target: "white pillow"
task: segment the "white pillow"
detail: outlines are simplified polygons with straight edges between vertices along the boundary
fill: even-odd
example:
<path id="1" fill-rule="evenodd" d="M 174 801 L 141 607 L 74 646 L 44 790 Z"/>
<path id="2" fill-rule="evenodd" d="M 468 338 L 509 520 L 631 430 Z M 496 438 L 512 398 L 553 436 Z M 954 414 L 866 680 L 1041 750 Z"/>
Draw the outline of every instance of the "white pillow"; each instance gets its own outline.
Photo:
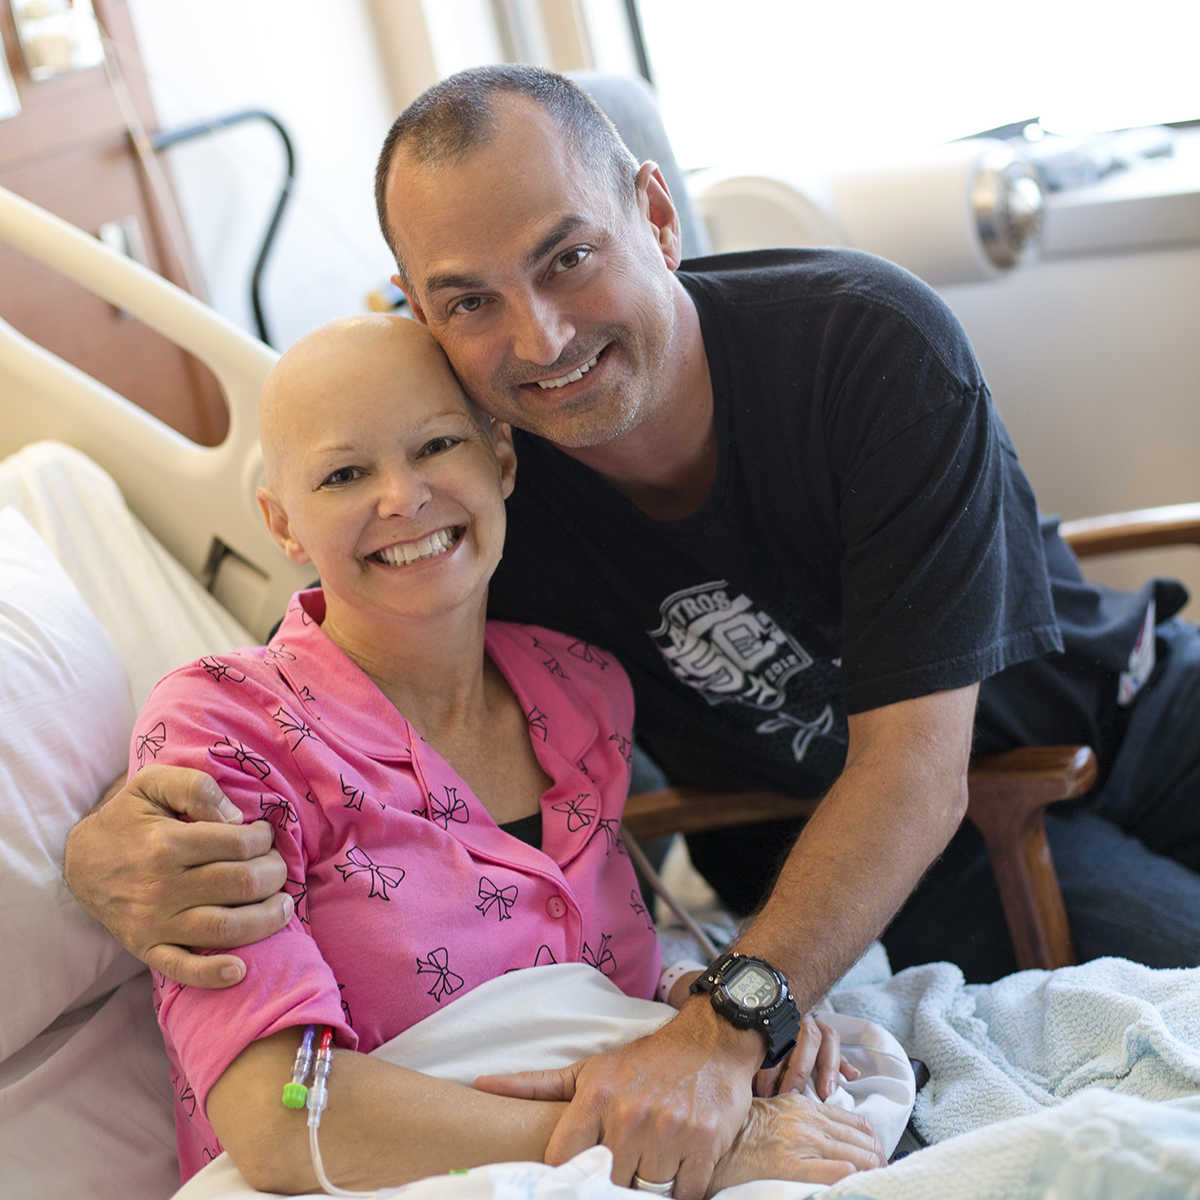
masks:
<path id="1" fill-rule="evenodd" d="M 45 543 L 15 508 L 0 509 L 0 789 L 0 928 L 3 932 L 4 968 L 0 975 L 0 1062 L 19 1049 L 61 1014 L 132 976 L 141 968 L 74 901 L 61 878 L 61 858 L 67 830 L 95 802 L 109 782 L 124 769 L 134 714 L 127 677 L 115 647 Z"/>
<path id="2" fill-rule="evenodd" d="M 135 709 L 140 709 L 154 684 L 170 670 L 207 654 L 221 653 L 256 641 L 161 545 L 131 512 L 114 480 L 88 457 L 62 443 L 42 442 L 29 445 L 0 462 L 0 506 L 17 506 L 52 551 L 115 644 L 130 681 Z"/>
<path id="3" fill-rule="evenodd" d="M 0 1191 L 6 1200 L 77 1200 L 166 1200 L 179 1186 L 170 1070 L 153 1012 L 149 972 L 144 971 L 105 998 L 70 1013 L 0 1065 L 0 1162 L 4 1165 Z"/>

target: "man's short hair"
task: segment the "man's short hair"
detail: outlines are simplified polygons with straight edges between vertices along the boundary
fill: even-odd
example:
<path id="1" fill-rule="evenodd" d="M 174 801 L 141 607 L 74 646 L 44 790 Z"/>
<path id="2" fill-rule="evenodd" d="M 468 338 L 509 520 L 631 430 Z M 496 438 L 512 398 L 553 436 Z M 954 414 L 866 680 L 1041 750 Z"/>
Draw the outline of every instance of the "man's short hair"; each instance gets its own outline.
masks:
<path id="1" fill-rule="evenodd" d="M 474 149 L 490 141 L 497 131 L 496 96 L 503 93 L 522 95 L 542 106 L 554 119 L 577 158 L 607 181 L 615 198 L 632 203 L 636 197 L 637 160 L 624 143 L 612 122 L 584 90 L 560 74 L 529 66 L 507 64 L 469 68 L 446 78 L 426 90 L 396 119 L 385 138 L 376 169 L 375 186 L 377 212 L 381 230 L 397 262 L 398 274 L 407 279 L 405 268 L 391 236 L 386 207 L 387 176 L 398 145 L 403 142 L 406 150 L 422 166 L 461 161 Z"/>

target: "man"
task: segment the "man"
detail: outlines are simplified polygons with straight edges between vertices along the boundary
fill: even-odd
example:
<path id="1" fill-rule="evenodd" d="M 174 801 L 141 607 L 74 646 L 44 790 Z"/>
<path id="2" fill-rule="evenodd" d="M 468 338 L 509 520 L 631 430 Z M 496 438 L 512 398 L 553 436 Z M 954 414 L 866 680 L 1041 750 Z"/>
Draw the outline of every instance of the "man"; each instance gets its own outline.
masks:
<path id="1" fill-rule="evenodd" d="M 702 1196 L 712 1164 L 740 1126 L 765 1036 L 740 1026 L 751 985 L 785 1011 L 770 982 L 783 975 L 804 1012 L 891 920 L 961 823 L 969 751 L 1026 743 L 1085 742 L 1098 747 L 1108 778 L 1101 811 L 1184 860 L 1188 832 L 1177 825 L 1196 776 L 1160 771 L 1148 817 L 1130 807 L 1126 754 L 1144 707 L 1145 662 L 1129 661 L 1136 642 L 1183 601 L 1167 584 L 1127 597 L 1088 588 L 1051 524 L 1039 529 L 1033 498 L 961 329 L 938 299 L 911 277 L 870 257 L 837 251 L 775 252 L 702 261 L 681 273 L 676 211 L 657 167 L 634 161 L 603 120 L 566 81 L 524 67 L 466 72 L 430 89 L 392 127 L 376 180 L 381 218 L 414 314 L 432 330 L 474 400 L 523 431 L 505 558 L 492 588 L 495 613 L 568 629 L 618 655 L 636 683 L 639 735 L 674 782 L 772 788 L 825 797 L 786 855 L 779 830 L 693 842 L 694 858 L 734 908 L 757 912 L 734 947 L 745 959 L 722 962 L 707 986 L 656 1036 L 546 1079 L 493 1081 L 488 1086 L 572 1101 L 547 1153 L 552 1162 L 600 1140 L 614 1148 L 614 1180 L 673 1184 L 683 1200 Z M 119 937 L 159 969 L 207 984 L 238 963 L 225 955 L 199 969 L 179 945 L 227 946 L 272 931 L 282 912 L 265 894 L 280 882 L 260 831 L 206 825 L 202 834 L 161 819 L 157 806 L 208 816 L 215 806 L 200 776 L 184 784 L 163 774 L 141 777 L 73 834 L 67 877 Z M 1082 813 L 1053 844 L 1069 902 L 1110 886 L 1116 911 L 1074 930 L 1082 953 L 1117 952 L 1175 964 L 1197 956 L 1200 864 L 1161 858 L 1099 817 Z M 989 954 L 1006 937 L 975 846 L 962 834 L 889 931 L 896 962 L 955 956 L 998 974 Z M 111 876 L 133 870 L 119 855 L 146 827 L 154 858 L 123 888 Z M 1162 626 L 1159 639 L 1177 642 L 1159 676 L 1196 656 L 1184 626 Z M 766 1036 L 767 1058 L 786 1051 L 786 1022 Z M 1135 887 L 1114 867 L 1116 854 L 1134 862 Z M 245 910 L 190 907 L 257 900 Z M 250 860 L 244 871 L 214 862 L 219 857 Z"/>

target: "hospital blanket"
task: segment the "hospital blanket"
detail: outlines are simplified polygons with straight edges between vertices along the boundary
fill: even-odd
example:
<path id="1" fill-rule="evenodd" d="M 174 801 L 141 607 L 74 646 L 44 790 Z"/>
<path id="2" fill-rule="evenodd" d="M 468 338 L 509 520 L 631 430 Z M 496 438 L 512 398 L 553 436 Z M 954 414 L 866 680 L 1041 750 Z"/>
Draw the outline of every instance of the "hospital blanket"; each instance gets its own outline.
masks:
<path id="1" fill-rule="evenodd" d="M 1154 970 L 1121 959 L 1102 959 L 1076 967 L 1019 973 L 988 985 L 965 985 L 957 968 L 945 963 L 910 968 L 885 982 L 839 991 L 832 998 L 833 1008 L 881 1022 L 930 1067 L 931 1080 L 917 1097 L 913 1127 L 931 1146 L 882 1171 L 858 1175 L 830 1190 L 828 1198 L 993 1197 L 1072 1195 L 1099 1197 L 1200 1197 L 1200 969 Z"/>
<path id="2" fill-rule="evenodd" d="M 379 1058 L 468 1086 L 481 1074 L 560 1067 L 655 1031 L 676 1012 L 665 1004 L 628 997 L 593 967 L 577 963 L 551 965 L 507 974 L 489 981 L 395 1037 L 373 1053 Z M 863 1019 L 828 1012 L 825 1016 L 841 1037 L 843 1057 L 859 1070 L 859 1079 L 843 1083 L 829 1102 L 865 1116 L 888 1153 L 897 1144 L 912 1108 L 914 1087 L 910 1064 L 900 1044 L 883 1029 Z M 464 1189 L 465 1176 L 447 1176 L 377 1193 L 381 1198 L 401 1191 L 412 1200 L 465 1200 L 478 1189 L 481 1171 L 492 1181 L 498 1196 L 513 1188 L 522 1195 L 565 1194 L 586 1179 L 586 1193 L 628 1200 L 631 1193 L 608 1182 L 611 1160 L 602 1147 L 558 1169 L 535 1163 L 502 1164 L 469 1172 L 473 1182 Z M 177 1195 L 176 1200 L 241 1200 L 260 1195 L 249 1190 L 225 1153 L 198 1173 Z M 818 1188 L 792 1184 L 787 1195 L 794 1200 Z M 727 1188 L 722 1200 L 738 1200 L 745 1187 Z"/>
<path id="3" fill-rule="evenodd" d="M 1200 1178 L 1200 969 L 1170 971 L 1146 969 L 1119 959 L 1048 972 L 1024 972 L 989 985 L 965 985 L 958 969 L 946 963 L 915 967 L 889 978 L 886 969 L 856 973 L 830 997 L 833 1010 L 879 1023 L 896 1033 L 908 1052 L 929 1064 L 932 1078 L 917 1098 L 913 1127 L 930 1145 L 878 1171 L 855 1174 L 828 1191 L 828 1200 L 868 1197 L 884 1200 L 970 1197 L 974 1200 L 1061 1195 L 1123 1198 L 1138 1195 L 1196 1200 Z M 609 1152 L 599 1146 L 556 1169 L 537 1164 L 500 1164 L 458 1176 L 424 1180 L 403 1190 L 407 1200 L 627 1200 L 631 1194 L 608 1183 Z M 252 1195 L 224 1155 L 178 1193 L 177 1200 L 248 1200 Z M 809 1186 L 766 1181 L 728 1190 L 723 1200 L 795 1200 L 814 1191 Z M 568 1060 L 589 1052 L 587 1021 L 565 1024 L 553 1053 Z"/>

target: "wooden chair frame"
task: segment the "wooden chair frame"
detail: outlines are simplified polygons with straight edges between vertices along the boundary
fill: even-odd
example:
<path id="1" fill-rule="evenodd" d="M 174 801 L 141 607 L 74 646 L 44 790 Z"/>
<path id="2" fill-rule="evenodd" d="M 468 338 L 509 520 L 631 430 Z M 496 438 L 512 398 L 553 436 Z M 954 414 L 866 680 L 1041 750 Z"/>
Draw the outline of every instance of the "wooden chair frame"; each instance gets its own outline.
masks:
<path id="1" fill-rule="evenodd" d="M 1044 816 L 1047 805 L 1085 795 L 1095 783 L 1098 765 L 1092 748 L 1081 746 L 1048 746 L 1023 748 L 973 759 L 968 778 L 968 817 L 981 832 L 991 862 L 1019 968 L 1052 968 L 1076 962 L 1068 920 L 1046 837 Z M 765 792 L 725 793 L 696 788 L 670 788 L 631 795 L 624 820 L 633 835 L 641 839 L 678 831 L 687 833 L 776 819 L 808 817 L 820 800 Z M 1189 503 L 1064 522 L 1059 531 L 1080 558 L 1169 545 L 1200 545 L 1200 503 Z"/>

